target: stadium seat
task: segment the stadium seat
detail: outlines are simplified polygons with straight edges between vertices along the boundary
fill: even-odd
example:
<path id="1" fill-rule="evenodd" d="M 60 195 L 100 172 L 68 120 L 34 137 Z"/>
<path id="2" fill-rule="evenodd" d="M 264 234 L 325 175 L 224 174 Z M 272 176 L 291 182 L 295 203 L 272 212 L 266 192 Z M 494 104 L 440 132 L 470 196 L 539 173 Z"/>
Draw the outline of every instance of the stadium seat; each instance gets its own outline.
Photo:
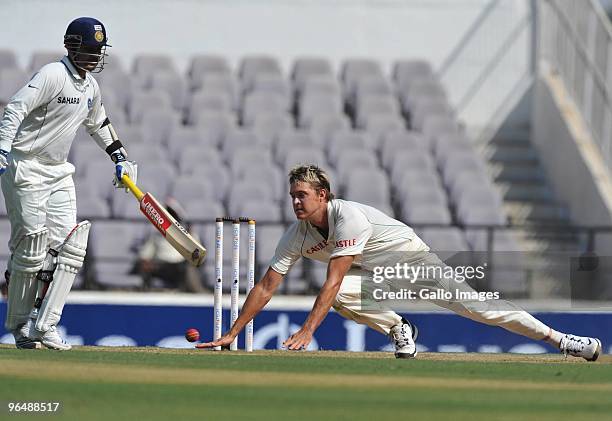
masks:
<path id="1" fill-rule="evenodd" d="M 339 179 L 336 182 L 341 185 L 346 185 L 349 179 L 356 170 L 361 169 L 372 169 L 374 170 L 379 169 L 378 163 L 376 158 L 373 154 L 365 152 L 361 150 L 345 150 L 338 158 L 336 167 L 335 168 L 338 174 Z"/>
<path id="2" fill-rule="evenodd" d="M 167 147 L 170 155 L 173 159 L 177 159 L 182 155 L 182 150 L 190 146 L 196 146 L 204 149 L 211 148 L 217 148 L 219 140 L 219 137 L 216 131 L 205 130 L 205 129 L 193 126 L 174 126 L 168 136 Z M 180 168 L 180 161 L 178 164 Z"/>
<path id="3" fill-rule="evenodd" d="M 372 149 L 378 150 L 380 146 L 381 138 L 385 133 L 396 131 L 406 130 L 406 125 L 402 118 L 396 115 L 377 114 L 373 114 L 366 117 L 364 128 L 373 135 L 373 142 Z"/>
<path id="4" fill-rule="evenodd" d="M 255 120 L 258 115 L 264 115 L 275 114 L 282 115 L 289 110 L 289 104 L 286 98 L 274 92 L 263 92 L 253 92 L 246 95 L 243 103 L 241 119 L 243 125 L 248 126 L 253 126 Z"/>
<path id="5" fill-rule="evenodd" d="M 78 216 L 77 220 L 80 220 L 96 218 L 107 218 L 111 217 L 111 210 L 108 201 L 102 197 L 94 190 L 88 189 L 84 183 L 80 182 L 76 186 L 77 210 Z M 131 203 L 135 206 L 137 204 Z"/>
<path id="6" fill-rule="evenodd" d="M 227 195 L 232 178 L 229 169 L 219 161 L 204 162 L 195 167 L 184 169 L 183 174 L 191 174 L 207 180 L 213 180 L 213 183 L 216 200 L 220 201 L 224 201 Z"/>
<path id="7" fill-rule="evenodd" d="M 390 201 L 390 186 L 389 181 L 386 175 L 381 169 L 358 168 L 351 171 L 350 176 L 345 180 L 344 195 L 346 199 L 355 201 L 376 207 L 381 206 L 389 207 Z"/>
<path id="8" fill-rule="evenodd" d="M 409 86 L 411 81 L 416 79 L 431 78 L 433 77 L 433 70 L 430 63 L 428 61 L 419 59 L 402 59 L 397 61 L 393 65 L 393 78 L 399 86 Z"/>
<path id="9" fill-rule="evenodd" d="M 298 92 L 300 98 L 308 95 L 327 94 L 342 98 L 343 90 L 337 79 L 330 75 L 319 75 L 308 77 L 301 88 Z"/>
<path id="10" fill-rule="evenodd" d="M 272 202 L 267 198 L 261 198 L 257 199 L 249 199 L 239 203 L 235 209 L 235 215 L 244 215 L 255 220 L 260 223 L 277 223 L 282 221 L 281 209 L 276 201 Z"/>
<path id="11" fill-rule="evenodd" d="M 95 77 L 100 87 L 102 98 L 104 98 L 106 92 L 113 92 L 118 104 L 123 108 L 123 112 L 125 113 L 132 96 L 133 92 L 138 90 L 132 82 L 132 78 L 131 76 L 120 71 L 114 71 L 108 72 L 105 70 L 95 76 Z M 112 113 L 115 111 L 107 109 L 107 112 Z"/>
<path id="12" fill-rule="evenodd" d="M 247 92 L 252 89 L 256 76 L 260 74 L 273 74 L 280 75 L 282 74 L 280 66 L 276 58 L 271 56 L 263 55 L 248 55 L 250 56 L 245 56 L 240 60 L 239 73 L 242 83 L 243 91 Z"/>
<path id="13" fill-rule="evenodd" d="M 217 148 L 208 146 L 193 144 L 191 144 L 177 150 L 178 155 L 176 155 L 176 165 L 181 174 L 189 174 L 193 173 L 193 169 L 203 165 L 207 165 L 211 162 L 217 162 L 222 163 L 223 161 L 222 157 Z"/>
<path id="14" fill-rule="evenodd" d="M 130 270 L 134 265 L 135 253 L 139 244 L 139 236 L 144 230 L 146 222 L 108 221 L 99 221 L 92 225 L 88 250 L 92 258 L 94 277 L 97 282 L 104 287 L 119 288 L 139 288 L 143 285 L 141 275 L 130 275 Z M 117 241 L 117 234 L 120 233 L 122 241 Z"/>
<path id="15" fill-rule="evenodd" d="M 253 122 L 252 129 L 259 135 L 261 140 L 271 145 L 274 139 L 278 138 L 283 133 L 292 130 L 294 127 L 294 122 L 292 116 L 287 113 L 277 113 L 257 114 Z"/>
<path id="16" fill-rule="evenodd" d="M 452 119 L 455 118 L 454 112 L 447 101 L 434 98 L 417 98 L 411 107 L 410 114 L 410 124 L 412 128 L 419 131 L 422 130 L 425 118 L 430 115 L 435 115 L 446 116 Z"/>
<path id="17" fill-rule="evenodd" d="M 201 54 L 192 57 L 188 73 L 190 81 L 190 86 L 193 91 L 201 88 L 205 75 L 210 74 L 218 74 L 231 75 L 231 69 L 226 58 L 222 56 L 218 55 Z"/>
<path id="18" fill-rule="evenodd" d="M 132 124 L 140 123 L 144 114 L 151 109 L 153 103 L 155 109 L 167 110 L 170 114 L 173 110 L 170 96 L 166 91 L 156 90 L 151 90 L 149 91 L 143 91 L 135 92 L 128 102 L 128 113 Z"/>
<path id="19" fill-rule="evenodd" d="M 55 50 L 53 51 L 36 51 L 32 53 L 29 64 L 28 69 L 31 75 L 42 67 L 47 64 L 60 61 L 66 54 L 65 51 L 59 50 Z"/>
<path id="20" fill-rule="evenodd" d="M 451 222 L 451 216 L 447 208 L 425 204 L 416 203 L 412 203 L 401 209 L 401 219 L 406 223 L 413 226 L 433 224 L 440 225 L 449 225 Z"/>
<path id="21" fill-rule="evenodd" d="M 7 104 L 12 96 L 20 89 L 25 86 L 25 85 L 29 79 L 29 75 L 28 73 L 17 68 L 5 68 L 0 70 L 0 105 Z"/>
<path id="22" fill-rule="evenodd" d="M 228 131 L 223 138 L 222 143 L 222 151 L 224 160 L 229 163 L 231 160 L 233 155 L 239 150 L 250 150 L 260 148 L 267 150 L 269 149 L 267 144 L 262 141 L 262 137 L 256 132 L 254 130 L 242 128 L 236 128 Z"/>
<path id="23" fill-rule="evenodd" d="M 362 129 L 367 127 L 369 121 L 375 116 L 382 116 L 386 118 L 396 116 L 399 121 L 401 119 L 398 104 L 395 98 L 391 96 L 384 96 L 364 96 L 357 105 L 355 116 L 355 126 Z"/>
<path id="24" fill-rule="evenodd" d="M 347 116 L 343 114 L 324 114 L 326 115 L 316 114 L 311 119 L 308 129 L 318 146 L 324 147 L 329 140 L 330 136 L 337 132 L 350 130 L 351 125 Z"/>
<path id="25" fill-rule="evenodd" d="M 320 115 L 342 115 L 343 111 L 343 106 L 341 98 L 333 94 L 325 93 L 318 93 L 314 94 L 307 94 L 301 97 L 298 106 L 298 112 L 299 116 L 298 121 L 299 126 L 306 128 L 310 127 L 313 119 Z"/>
<path id="26" fill-rule="evenodd" d="M 259 74 L 255 76 L 254 82 L 250 92 L 254 93 L 259 92 L 273 93 L 284 98 L 287 109 L 290 109 L 292 105 L 293 94 L 289 84 L 281 75 L 265 73 L 263 74 Z"/>
<path id="27" fill-rule="evenodd" d="M 146 111 L 143 115 L 140 127 L 141 127 L 144 143 L 157 147 L 162 146 L 166 146 L 170 135 L 173 131 L 175 127 L 181 126 L 181 117 L 179 113 L 168 110 L 160 109 L 152 109 Z M 125 137 L 121 134 L 121 138 L 125 138 L 129 142 L 129 138 Z"/>
<path id="28" fill-rule="evenodd" d="M 15 52 L 10 49 L 2 48 L 0 51 L 0 71 L 6 69 L 19 69 L 19 66 L 17 62 L 17 58 Z"/>
<path id="29" fill-rule="evenodd" d="M 429 156 L 427 139 L 420 133 L 411 131 L 400 130 L 385 133 L 380 142 L 380 147 L 381 163 L 385 169 L 390 170 L 395 159 L 396 154 L 400 152 L 407 151 L 418 156 L 426 155 Z"/>
<path id="30" fill-rule="evenodd" d="M 173 109 L 180 111 L 184 108 L 187 98 L 188 88 L 187 83 L 181 75 L 173 73 L 160 72 L 151 74 L 150 79 L 150 89 L 154 91 L 161 91 L 165 92 L 169 95 Z"/>
<path id="31" fill-rule="evenodd" d="M 341 75 L 346 91 L 347 98 L 350 98 L 354 94 L 356 87 L 358 81 L 369 76 L 382 76 L 382 70 L 379 62 L 373 59 L 361 58 L 348 58 L 342 64 Z"/>
<path id="32" fill-rule="evenodd" d="M 468 251 L 470 249 L 464 234 L 458 227 L 428 227 L 420 229 L 418 234 L 434 253 L 441 251 Z"/>
<path id="33" fill-rule="evenodd" d="M 368 135 L 364 132 L 350 130 L 352 131 L 339 131 L 332 134 L 328 143 L 327 144 L 328 161 L 334 166 L 336 166 L 339 159 L 346 150 L 358 150 L 364 153 L 369 153 L 369 146 Z"/>
<path id="34" fill-rule="evenodd" d="M 281 164 L 285 160 L 287 155 L 292 148 L 305 147 L 312 148 L 316 147 L 313 141 L 313 137 L 309 132 L 298 130 L 293 131 L 286 131 L 279 135 L 277 139 L 274 143 L 274 155 L 277 162 Z"/>
<path id="35" fill-rule="evenodd" d="M 142 53 L 136 55 L 133 61 L 133 65 L 132 74 L 136 76 L 135 82 L 139 84 L 140 87 L 149 87 L 151 77 L 156 74 L 165 73 L 178 74 L 171 57 L 165 54 L 156 54 Z"/>
<path id="36" fill-rule="evenodd" d="M 202 78 L 202 87 L 194 92 L 195 93 L 203 92 L 208 93 L 223 93 L 230 96 L 232 102 L 232 109 L 237 110 L 239 106 L 239 100 L 241 96 L 238 82 L 231 74 L 215 73 L 206 73 Z"/>
<path id="37" fill-rule="evenodd" d="M 289 150 L 284 161 L 283 166 L 284 170 L 288 171 L 296 165 L 301 164 L 311 163 L 322 167 L 326 167 L 326 160 L 322 151 L 314 146 L 300 146 Z"/>
<path id="38" fill-rule="evenodd" d="M 235 113 L 220 111 L 205 110 L 195 116 L 193 123 L 200 130 L 205 130 L 210 131 L 211 135 L 213 136 L 214 144 L 219 144 L 220 141 L 227 132 L 237 127 L 237 119 Z"/>
<path id="39" fill-rule="evenodd" d="M 331 64 L 328 59 L 319 57 L 299 57 L 294 62 L 292 70 L 292 77 L 295 88 L 297 92 L 301 92 L 307 80 L 315 76 L 326 76 L 333 77 L 333 72 Z"/>
<path id="40" fill-rule="evenodd" d="M 175 178 L 173 181 L 169 191 L 169 195 L 176 199 L 179 203 L 184 204 L 193 199 L 197 199 L 206 200 L 211 202 L 215 200 L 215 195 L 214 188 L 210 180 L 203 179 L 193 175 L 181 175 Z"/>
<path id="41" fill-rule="evenodd" d="M 266 201 L 275 203 L 272 192 L 264 185 L 257 180 L 249 179 L 241 179 L 243 180 L 233 182 L 230 187 L 227 204 L 228 203 L 227 207 L 231 215 L 242 215 L 240 214 L 249 210 L 244 204 L 251 201 L 268 200 Z"/>

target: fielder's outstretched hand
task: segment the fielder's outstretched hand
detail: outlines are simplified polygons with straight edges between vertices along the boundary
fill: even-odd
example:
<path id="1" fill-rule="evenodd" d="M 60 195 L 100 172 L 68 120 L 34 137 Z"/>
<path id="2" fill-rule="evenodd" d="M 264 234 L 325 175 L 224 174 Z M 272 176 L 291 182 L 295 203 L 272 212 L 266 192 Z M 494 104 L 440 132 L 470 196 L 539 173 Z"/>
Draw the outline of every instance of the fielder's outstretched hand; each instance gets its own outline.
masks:
<path id="1" fill-rule="evenodd" d="M 217 340 L 213 341 L 199 344 L 196 345 L 196 348 L 204 349 L 209 348 L 213 348 L 219 346 L 223 348 L 229 348 L 230 345 L 233 341 L 235 337 L 231 335 L 227 334 L 226 334 L 222 336 Z"/>
<path id="2" fill-rule="evenodd" d="M 285 341 L 283 342 L 283 346 L 290 350 L 305 350 L 312 340 L 313 333 L 309 331 L 302 328 L 292 335 Z"/>

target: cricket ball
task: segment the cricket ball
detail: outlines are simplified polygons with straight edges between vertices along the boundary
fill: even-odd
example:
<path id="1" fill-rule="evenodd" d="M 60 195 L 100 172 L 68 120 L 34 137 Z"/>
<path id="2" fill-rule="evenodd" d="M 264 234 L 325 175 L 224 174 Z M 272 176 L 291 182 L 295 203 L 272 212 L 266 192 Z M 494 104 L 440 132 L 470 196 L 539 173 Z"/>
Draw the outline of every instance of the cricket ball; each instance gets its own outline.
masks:
<path id="1" fill-rule="evenodd" d="M 185 333 L 185 338 L 188 340 L 186 341 L 193 342 L 198 341 L 200 337 L 200 334 L 198 330 L 194 328 L 188 328 Z"/>

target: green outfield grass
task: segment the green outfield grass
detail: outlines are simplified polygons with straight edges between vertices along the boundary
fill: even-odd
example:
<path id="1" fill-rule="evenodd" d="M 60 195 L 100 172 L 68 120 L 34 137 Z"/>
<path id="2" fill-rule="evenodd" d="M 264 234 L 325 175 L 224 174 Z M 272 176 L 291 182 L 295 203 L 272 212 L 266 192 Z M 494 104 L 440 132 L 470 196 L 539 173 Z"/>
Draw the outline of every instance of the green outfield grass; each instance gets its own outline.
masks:
<path id="1" fill-rule="evenodd" d="M 40 401 L 45 402 L 61 401 L 61 412 L 46 419 L 101 420 L 121 419 L 152 420 L 197 418 L 202 420 L 273 419 L 294 420 L 298 419 L 429 420 L 541 420 L 578 419 L 582 421 L 612 419 L 612 358 L 604 355 L 596 364 L 558 355 L 524 356 L 501 354 L 421 354 L 417 360 L 395 360 L 391 354 L 371 353 L 262 351 L 251 354 L 192 350 L 169 350 L 154 348 L 105 348 L 81 347 L 69 352 L 55 352 L 47 350 L 19 351 L 6 346 L 0 346 L 0 419 L 7 419 L 6 402 Z"/>

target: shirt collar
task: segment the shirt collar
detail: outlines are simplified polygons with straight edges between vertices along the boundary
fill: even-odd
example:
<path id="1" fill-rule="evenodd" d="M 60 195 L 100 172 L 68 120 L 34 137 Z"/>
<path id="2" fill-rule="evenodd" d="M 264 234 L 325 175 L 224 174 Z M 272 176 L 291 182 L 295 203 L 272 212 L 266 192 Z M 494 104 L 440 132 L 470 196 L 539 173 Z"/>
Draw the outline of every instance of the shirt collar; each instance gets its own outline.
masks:
<path id="1" fill-rule="evenodd" d="M 82 78 L 78 72 L 78 71 L 67 56 L 64 56 L 61 60 L 61 62 L 65 65 L 67 69 L 76 80 L 84 80 L 84 78 Z"/>
<path id="2" fill-rule="evenodd" d="M 328 230 L 328 239 L 333 237 L 334 232 L 335 228 L 334 209 L 334 207 L 332 204 L 333 200 L 329 200 L 327 204 L 327 208 Z"/>

